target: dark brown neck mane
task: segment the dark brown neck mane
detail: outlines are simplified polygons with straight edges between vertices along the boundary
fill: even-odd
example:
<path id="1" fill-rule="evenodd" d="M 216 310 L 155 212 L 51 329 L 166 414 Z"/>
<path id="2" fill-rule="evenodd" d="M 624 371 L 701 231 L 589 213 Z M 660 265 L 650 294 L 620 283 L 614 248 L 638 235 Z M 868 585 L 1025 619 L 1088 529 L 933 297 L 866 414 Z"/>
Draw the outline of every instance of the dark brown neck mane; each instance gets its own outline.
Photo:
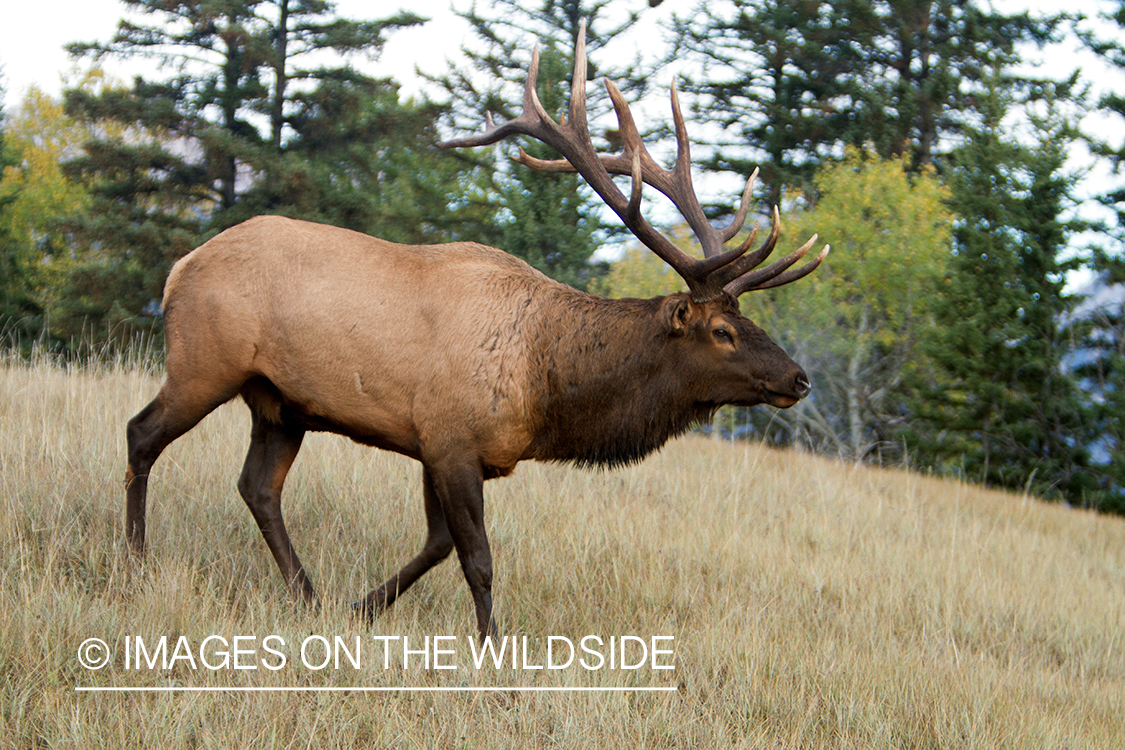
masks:
<path id="1" fill-rule="evenodd" d="M 666 348 L 667 333 L 657 314 L 661 300 L 608 300 L 568 290 L 554 311 L 559 314 L 540 329 L 541 381 L 535 385 L 545 395 L 541 426 L 531 448 L 532 457 L 542 460 L 569 461 L 584 467 L 615 467 L 637 462 L 692 426 L 710 419 L 716 405 L 696 402 L 691 383 L 684 382 L 683 369 Z"/>

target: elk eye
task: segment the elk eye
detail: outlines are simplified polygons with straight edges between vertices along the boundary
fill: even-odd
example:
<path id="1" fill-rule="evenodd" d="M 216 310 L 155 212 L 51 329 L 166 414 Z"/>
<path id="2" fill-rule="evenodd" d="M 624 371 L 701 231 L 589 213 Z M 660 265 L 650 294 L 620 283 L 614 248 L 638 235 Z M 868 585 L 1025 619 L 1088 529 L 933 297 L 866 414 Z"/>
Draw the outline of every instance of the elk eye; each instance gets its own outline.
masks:
<path id="1" fill-rule="evenodd" d="M 718 328 L 714 330 L 714 334 L 717 339 L 727 341 L 733 341 L 733 338 L 729 330 L 725 328 Z"/>

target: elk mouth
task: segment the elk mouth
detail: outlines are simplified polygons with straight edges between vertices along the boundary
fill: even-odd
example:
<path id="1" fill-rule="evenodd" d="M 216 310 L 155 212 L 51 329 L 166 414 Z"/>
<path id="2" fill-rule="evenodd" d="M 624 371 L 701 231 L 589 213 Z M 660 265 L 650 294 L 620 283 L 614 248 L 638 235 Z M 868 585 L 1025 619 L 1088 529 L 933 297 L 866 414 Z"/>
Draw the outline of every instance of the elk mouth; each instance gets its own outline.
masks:
<path id="1" fill-rule="evenodd" d="M 752 407 L 766 404 L 778 408 L 788 408 L 796 404 L 801 398 L 789 393 L 784 393 L 767 388 L 763 388 L 758 396 L 750 399 L 735 401 L 724 401 L 708 405 L 709 410 L 713 411 L 724 405 L 730 405 L 742 407 Z"/>
<path id="2" fill-rule="evenodd" d="M 800 397 L 771 390 L 766 388 L 765 393 L 765 399 L 768 404 L 777 408 L 788 408 L 796 404 L 800 399 Z"/>
<path id="3" fill-rule="evenodd" d="M 775 390 L 767 385 L 764 389 L 765 401 L 776 408 L 789 408 L 808 395 L 811 391 L 811 385 L 803 372 L 798 372 L 791 382 L 783 386 L 784 390 Z"/>

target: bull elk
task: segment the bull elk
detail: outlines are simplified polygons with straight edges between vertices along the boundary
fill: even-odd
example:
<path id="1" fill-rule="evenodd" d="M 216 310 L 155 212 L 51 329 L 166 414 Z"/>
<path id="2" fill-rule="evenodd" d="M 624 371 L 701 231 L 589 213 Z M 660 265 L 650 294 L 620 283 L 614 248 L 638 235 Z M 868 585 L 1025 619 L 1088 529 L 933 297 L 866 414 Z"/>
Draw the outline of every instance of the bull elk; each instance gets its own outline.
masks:
<path id="1" fill-rule="evenodd" d="M 521 152 L 516 160 L 536 170 L 578 172 L 642 243 L 678 272 L 690 291 L 652 299 L 604 299 L 564 286 L 500 250 L 466 242 L 429 246 L 405 246 L 337 228 L 276 217 L 258 217 L 226 230 L 175 263 L 166 284 L 163 303 L 167 335 L 167 376 L 158 395 L 127 423 L 126 536 L 133 552 L 144 549 L 146 492 L 150 470 L 163 450 L 218 406 L 241 394 L 253 415 L 249 450 L 237 485 L 294 597 L 316 603 L 314 588 L 291 543 L 280 508 L 283 484 L 307 431 L 329 431 L 421 461 L 427 532 L 422 551 L 357 605 L 369 617 L 384 609 L 455 548 L 472 595 L 481 638 L 492 633 L 492 558 L 485 528 L 483 481 L 508 475 L 521 460 L 568 461 L 584 466 L 617 466 L 639 460 L 725 404 L 791 406 L 811 391 L 805 372 L 739 311 L 738 295 L 791 282 L 815 269 L 829 249 L 801 267 L 793 267 L 817 238 L 779 261 L 759 269 L 779 239 L 776 207 L 770 237 L 751 253 L 752 239 L 724 252 L 747 218 L 754 176 L 749 180 L 733 223 L 718 229 L 706 218 L 692 186 L 688 140 L 674 85 L 671 100 L 679 155 L 669 172 L 650 157 L 619 89 L 607 81 L 624 144 L 619 156 L 595 153 L 585 111 L 586 69 L 584 29 L 577 42 L 569 116 L 557 123 L 543 110 L 536 93 L 538 48 L 532 57 L 521 116 L 475 136 L 446 142 L 443 147 L 483 146 L 520 133 L 551 145 L 564 158 L 544 161 Z M 670 198 L 703 246 L 704 259 L 692 258 L 655 230 L 639 211 L 643 183 Z M 612 174 L 632 179 L 628 197 L 615 184 Z"/>

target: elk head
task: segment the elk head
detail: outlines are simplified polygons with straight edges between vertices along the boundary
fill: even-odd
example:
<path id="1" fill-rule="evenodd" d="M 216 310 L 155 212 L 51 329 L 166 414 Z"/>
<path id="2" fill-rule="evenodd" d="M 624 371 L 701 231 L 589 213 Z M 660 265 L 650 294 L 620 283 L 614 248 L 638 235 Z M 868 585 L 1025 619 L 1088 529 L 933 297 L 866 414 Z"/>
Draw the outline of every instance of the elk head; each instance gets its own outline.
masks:
<path id="1" fill-rule="evenodd" d="M 680 373 L 685 383 L 697 383 L 703 386 L 697 393 L 697 402 L 707 414 L 725 404 L 748 406 L 764 403 L 787 409 L 810 392 L 811 387 L 803 369 L 798 365 L 756 325 L 740 314 L 736 301 L 727 295 L 705 302 L 697 302 L 688 294 L 676 294 L 664 298 L 660 317 L 668 332 L 665 348 L 675 352 L 672 367 Z"/>
<path id="2" fill-rule="evenodd" d="M 443 142 L 442 147 L 472 147 L 492 144 L 512 135 L 528 135 L 554 148 L 564 158 L 548 161 L 530 156 L 521 148 L 514 160 L 537 171 L 579 173 L 638 240 L 673 268 L 686 282 L 689 293 L 669 296 L 661 307 L 671 339 L 678 339 L 692 350 L 684 362 L 690 369 L 692 360 L 707 369 L 700 375 L 712 382 L 715 405 L 768 403 L 780 407 L 790 407 L 811 390 L 806 374 L 754 324 L 740 314 L 737 298 L 745 292 L 779 286 L 799 279 L 814 270 L 829 253 L 828 245 L 809 263 L 793 268 L 816 242 L 816 235 L 790 255 L 759 269 L 775 248 L 780 230 L 780 218 L 775 205 L 771 233 L 757 249 L 751 251 L 759 230 L 756 224 L 746 240 L 730 250 L 723 247 L 741 231 L 749 212 L 757 170 L 749 177 L 734 219 L 725 227 L 715 227 L 705 215 L 692 184 L 689 141 L 674 81 L 670 92 L 677 146 L 677 158 L 671 171 L 660 166 L 647 151 L 624 97 L 611 80 L 604 81 L 618 119 L 623 148 L 619 155 L 598 154 L 591 141 L 586 110 L 586 81 L 585 24 L 582 20 L 577 40 L 568 116 L 558 123 L 545 111 L 536 93 L 539 53 L 535 47 L 523 95 L 523 111 L 519 117 L 496 126 L 489 114 L 484 134 Z M 667 197 L 682 215 L 702 247 L 703 259 L 686 254 L 641 215 L 642 185 L 648 184 Z M 627 197 L 613 180 L 613 174 L 631 177 L 631 189 Z"/>

